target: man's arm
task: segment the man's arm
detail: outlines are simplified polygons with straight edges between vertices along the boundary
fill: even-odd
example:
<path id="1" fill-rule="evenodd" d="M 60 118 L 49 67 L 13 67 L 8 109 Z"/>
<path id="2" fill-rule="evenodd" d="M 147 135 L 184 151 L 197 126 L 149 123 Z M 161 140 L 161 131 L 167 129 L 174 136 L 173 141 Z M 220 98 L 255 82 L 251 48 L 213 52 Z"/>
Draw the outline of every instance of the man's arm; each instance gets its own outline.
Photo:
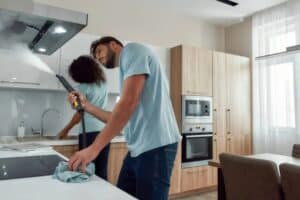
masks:
<path id="1" fill-rule="evenodd" d="M 124 81 L 124 85 L 121 97 L 119 101 L 112 112 L 109 120 L 105 127 L 102 131 L 102 133 L 98 135 L 95 141 L 88 148 L 76 153 L 69 161 L 69 168 L 73 170 L 77 169 L 81 162 L 82 165 L 82 171 L 85 171 L 85 166 L 95 158 L 98 154 L 116 135 L 120 133 L 123 128 L 129 120 L 131 116 L 134 112 L 140 101 L 140 97 L 142 93 L 146 79 L 146 75 L 136 75 L 128 78 Z"/>
<path id="2" fill-rule="evenodd" d="M 84 110 L 92 115 L 103 122 L 106 123 L 110 120 L 112 112 L 108 111 L 106 111 L 92 104 L 88 101 L 84 95 L 79 92 L 71 92 L 68 97 L 68 99 L 71 105 L 75 104 L 73 102 L 77 101 L 78 96 L 79 98 L 84 109 Z"/>

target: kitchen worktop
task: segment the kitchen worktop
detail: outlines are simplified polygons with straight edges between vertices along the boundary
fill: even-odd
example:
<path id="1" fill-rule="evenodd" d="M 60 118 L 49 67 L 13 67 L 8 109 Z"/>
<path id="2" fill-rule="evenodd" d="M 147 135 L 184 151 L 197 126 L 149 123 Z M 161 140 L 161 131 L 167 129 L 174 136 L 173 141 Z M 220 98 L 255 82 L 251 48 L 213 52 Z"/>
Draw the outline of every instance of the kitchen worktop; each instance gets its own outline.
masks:
<path id="1" fill-rule="evenodd" d="M 53 146 L 75 145 L 79 144 L 78 143 L 78 137 L 76 136 L 70 136 L 66 138 L 68 139 L 63 139 L 61 140 L 54 136 L 48 136 L 42 137 L 42 138 L 38 136 L 32 137 L 25 137 L 21 139 L 19 139 L 13 136 L 1 136 L 0 139 L 0 145 L 3 144 L 7 144 L 26 143 L 36 143 Z M 118 143 L 125 142 L 125 140 L 124 136 L 117 135 L 111 142 L 112 143 Z"/>
<path id="2" fill-rule="evenodd" d="M 26 178 L 19 179 L 1 180 L 0 183 L 0 189 L 1 199 L 18 200 L 51 200 L 55 199 L 74 200 L 80 200 L 85 199 L 94 200 L 98 199 L 113 200 L 117 199 L 128 200 L 132 200 L 136 199 L 126 193 L 102 179 L 96 176 L 92 177 L 91 181 L 84 183 L 64 183 L 57 180 L 52 179 L 52 176 L 40 176 L 42 177 Z M 65 158 L 65 157 L 50 148 L 48 149 L 42 149 L 34 151 L 23 153 L 25 152 L 7 151 L 0 151 L 0 158 L 13 157 L 38 156 L 36 155 L 51 155 L 55 154 Z"/>

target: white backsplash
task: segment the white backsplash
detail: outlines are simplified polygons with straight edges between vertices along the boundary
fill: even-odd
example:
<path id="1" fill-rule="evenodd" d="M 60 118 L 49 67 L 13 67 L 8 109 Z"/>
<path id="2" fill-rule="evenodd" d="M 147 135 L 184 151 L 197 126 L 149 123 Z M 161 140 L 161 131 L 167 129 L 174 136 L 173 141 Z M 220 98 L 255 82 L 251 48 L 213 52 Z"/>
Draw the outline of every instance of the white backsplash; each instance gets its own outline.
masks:
<path id="1" fill-rule="evenodd" d="M 31 135 L 31 128 L 40 129 L 41 123 L 41 118 L 42 114 L 46 109 L 51 108 L 58 110 L 60 112 L 60 116 L 55 112 L 49 112 L 45 115 L 44 122 L 45 135 L 56 135 L 67 123 L 71 118 L 74 112 L 71 108 L 67 101 L 66 94 L 65 92 L 57 91 L 48 91 L 36 90 L 22 89 L 0 88 L 0 119 L 1 123 L 0 130 L 0 136 L 17 136 L 17 128 L 21 121 L 24 121 L 26 129 L 25 132 L 25 136 Z M 110 110 L 114 107 L 117 96 L 112 94 L 108 98 L 108 110 Z M 71 135 L 78 135 L 78 125 L 71 130 Z"/>

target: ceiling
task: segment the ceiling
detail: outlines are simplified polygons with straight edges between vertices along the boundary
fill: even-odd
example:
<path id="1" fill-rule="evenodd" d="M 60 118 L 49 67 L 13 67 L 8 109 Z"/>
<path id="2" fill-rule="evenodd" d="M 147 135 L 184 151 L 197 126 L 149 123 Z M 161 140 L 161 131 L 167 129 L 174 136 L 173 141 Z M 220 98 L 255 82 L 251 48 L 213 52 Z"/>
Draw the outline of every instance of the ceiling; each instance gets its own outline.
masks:
<path id="1" fill-rule="evenodd" d="M 194 18 L 196 20 L 206 21 L 214 24 L 223 26 L 227 26 L 243 21 L 243 17 L 244 18 L 253 14 L 257 12 L 271 7 L 287 1 L 288 0 L 232 0 L 239 3 L 239 5 L 235 7 L 229 6 L 215 0 L 125 0 L 121 1 L 117 0 L 97 0 L 97 3 L 102 6 L 103 9 L 107 9 L 111 11 L 120 9 L 114 6 L 118 4 L 121 9 L 126 9 L 130 8 L 136 12 L 141 12 L 145 14 L 152 15 L 163 13 L 167 13 L 173 16 L 173 14 Z M 93 8 L 99 12 L 100 8 L 95 7 L 95 0 L 85 0 L 83 5 L 80 0 L 70 0 L 68 1 L 62 1 L 69 7 L 70 2 L 75 2 L 82 7 L 83 6 L 94 6 Z M 53 2 L 59 5 L 63 4 L 61 0 L 33 0 L 35 1 L 49 3 Z"/>
<path id="2" fill-rule="evenodd" d="M 242 21 L 244 17 L 250 16 L 256 12 L 266 9 L 284 2 L 288 0 L 233 0 L 239 3 L 239 5 L 235 7 L 229 6 L 215 0 L 157 0 L 156 3 L 159 6 L 165 6 L 166 10 L 172 10 L 179 14 L 188 16 L 196 18 L 196 19 L 209 21 L 211 23 L 224 26 L 228 26 Z M 153 0 L 150 2 L 154 2 Z"/>

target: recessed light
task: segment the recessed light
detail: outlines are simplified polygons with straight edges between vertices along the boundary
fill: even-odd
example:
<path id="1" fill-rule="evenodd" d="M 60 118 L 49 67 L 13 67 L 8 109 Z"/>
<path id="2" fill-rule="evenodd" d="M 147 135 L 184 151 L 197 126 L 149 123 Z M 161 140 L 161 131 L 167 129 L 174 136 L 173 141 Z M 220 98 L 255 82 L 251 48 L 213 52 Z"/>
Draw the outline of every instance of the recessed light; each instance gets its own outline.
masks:
<path id="1" fill-rule="evenodd" d="M 14 77 L 13 76 L 12 80 L 16 80 L 18 78 Z"/>
<path id="2" fill-rule="evenodd" d="M 60 26 L 56 26 L 54 29 L 53 33 L 56 34 L 62 34 L 67 32 L 67 31 L 64 27 Z"/>
<path id="3" fill-rule="evenodd" d="M 47 51 L 46 48 L 38 48 L 38 51 L 41 52 L 46 52 Z"/>

